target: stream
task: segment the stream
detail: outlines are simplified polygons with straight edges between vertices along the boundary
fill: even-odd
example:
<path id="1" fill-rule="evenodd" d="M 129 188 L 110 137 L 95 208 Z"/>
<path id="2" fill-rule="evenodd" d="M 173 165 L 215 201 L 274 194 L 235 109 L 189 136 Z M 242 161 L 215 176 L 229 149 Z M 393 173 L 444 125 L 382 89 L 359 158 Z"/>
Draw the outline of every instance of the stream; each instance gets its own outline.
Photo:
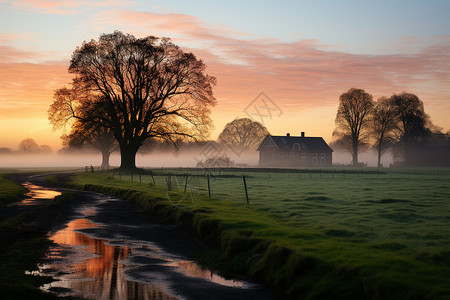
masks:
<path id="1" fill-rule="evenodd" d="M 36 271 L 29 272 L 35 275 L 51 276 L 55 281 L 40 287 L 44 290 L 53 292 L 60 296 L 70 296 L 83 299 L 209 299 L 281 299 L 278 295 L 260 285 L 250 282 L 225 279 L 209 270 L 203 269 L 194 262 L 188 259 L 189 255 L 202 250 L 202 245 L 194 238 L 181 231 L 176 225 L 170 224 L 153 223 L 143 218 L 132 205 L 115 197 L 95 193 L 83 192 L 80 200 L 69 222 L 49 233 L 49 237 L 55 244 Z M 33 205 L 33 202 L 51 201 L 55 196 L 60 195 L 59 191 L 46 188 L 28 182 L 23 185 L 30 190 L 28 197 L 21 205 Z"/>

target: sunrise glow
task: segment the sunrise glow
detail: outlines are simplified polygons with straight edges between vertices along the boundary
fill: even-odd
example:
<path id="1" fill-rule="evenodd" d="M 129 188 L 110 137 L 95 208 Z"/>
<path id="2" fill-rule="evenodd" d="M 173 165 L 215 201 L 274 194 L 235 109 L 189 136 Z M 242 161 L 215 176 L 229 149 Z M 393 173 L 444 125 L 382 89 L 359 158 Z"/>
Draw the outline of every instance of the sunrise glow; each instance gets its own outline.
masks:
<path id="1" fill-rule="evenodd" d="M 449 3 L 445 1 L 433 1 L 422 4 L 417 2 L 364 4 L 355 1 L 310 3 L 306 1 L 257 2 L 249 1 L 244 4 L 238 1 L 216 4 L 197 1 L 189 5 L 180 1 L 51 1 L 47 0 L 27 1 L 2 0 L 0 6 L 0 146 L 15 149 L 21 140 L 32 137 L 41 145 L 49 145 L 55 150 L 61 148 L 60 137 L 64 130 L 53 131 L 47 119 L 47 111 L 53 100 L 54 90 L 69 84 L 71 77 L 67 70 L 72 52 L 85 40 L 98 39 L 100 34 L 118 30 L 141 37 L 149 35 L 167 36 L 186 51 L 191 51 L 207 64 L 207 73 L 217 78 L 214 94 L 218 103 L 212 112 L 215 128 L 209 137 L 214 140 L 226 124 L 236 118 L 249 116 L 245 109 L 263 91 L 281 110 L 282 114 L 263 118 L 264 125 L 274 134 L 298 134 L 302 131 L 331 141 L 339 95 L 352 87 L 363 88 L 376 98 L 406 91 L 417 94 L 424 103 L 433 123 L 445 132 L 450 129 L 450 88 L 450 66 Z"/>

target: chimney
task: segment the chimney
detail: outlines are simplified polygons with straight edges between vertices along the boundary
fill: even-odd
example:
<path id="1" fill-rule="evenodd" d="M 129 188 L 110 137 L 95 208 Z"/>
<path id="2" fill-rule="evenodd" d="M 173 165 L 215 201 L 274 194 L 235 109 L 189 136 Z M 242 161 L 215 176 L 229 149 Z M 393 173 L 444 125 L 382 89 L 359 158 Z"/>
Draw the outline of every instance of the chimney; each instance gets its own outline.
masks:
<path id="1" fill-rule="evenodd" d="M 304 138 L 305 136 L 305 132 L 301 132 L 301 137 Z"/>
<path id="2" fill-rule="evenodd" d="M 290 137 L 290 133 L 287 133 L 286 136 L 289 137 Z"/>

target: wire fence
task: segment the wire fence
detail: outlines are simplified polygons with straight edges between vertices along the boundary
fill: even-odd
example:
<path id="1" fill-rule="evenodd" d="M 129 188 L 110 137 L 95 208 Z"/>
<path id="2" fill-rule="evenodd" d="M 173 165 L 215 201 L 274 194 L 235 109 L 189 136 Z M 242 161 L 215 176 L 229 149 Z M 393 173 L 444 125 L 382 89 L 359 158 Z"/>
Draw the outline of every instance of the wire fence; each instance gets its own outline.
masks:
<path id="1" fill-rule="evenodd" d="M 86 167 L 85 172 L 102 173 L 123 181 L 161 186 L 166 188 L 168 200 L 174 200 L 176 205 L 179 201 L 190 201 L 194 202 L 202 197 L 207 196 L 208 198 L 234 200 L 245 203 L 248 205 L 257 198 L 263 198 L 277 191 L 283 194 L 283 190 L 289 189 L 293 192 L 301 192 L 302 186 L 321 180 L 321 181 L 339 185 L 341 181 L 346 180 L 347 184 L 360 183 L 366 184 L 372 180 L 393 178 L 397 175 L 402 177 L 407 176 L 431 176 L 439 178 L 447 178 L 450 174 L 450 169 L 397 169 L 393 170 L 373 169 L 275 169 L 249 168 L 213 168 L 209 169 L 201 168 L 158 168 L 140 169 L 136 172 L 125 171 L 118 169 L 103 169 L 96 167 Z"/>

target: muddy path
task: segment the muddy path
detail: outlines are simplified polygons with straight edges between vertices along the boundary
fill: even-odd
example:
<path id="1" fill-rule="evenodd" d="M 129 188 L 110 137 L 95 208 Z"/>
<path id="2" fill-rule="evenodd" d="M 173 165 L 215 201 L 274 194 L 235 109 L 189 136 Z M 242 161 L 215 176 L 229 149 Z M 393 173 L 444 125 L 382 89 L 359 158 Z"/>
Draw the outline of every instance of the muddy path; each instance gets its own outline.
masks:
<path id="1" fill-rule="evenodd" d="M 189 259 L 190 255 L 204 250 L 204 246 L 197 240 L 184 232 L 177 225 L 150 221 L 142 216 L 134 206 L 127 202 L 112 196 L 88 192 L 78 192 L 67 219 L 52 227 L 48 236 L 55 244 L 34 274 L 52 276 L 55 280 L 41 288 L 63 296 L 69 296 L 84 299 L 257 299 L 281 299 L 279 295 L 255 283 L 222 278 L 209 270 L 205 270 Z M 23 206 L 38 205 L 48 205 L 52 197 L 63 190 L 56 188 L 48 187 L 42 176 L 19 178 L 30 191 L 29 196 Z M 59 174 L 62 181 L 68 174 Z"/>

